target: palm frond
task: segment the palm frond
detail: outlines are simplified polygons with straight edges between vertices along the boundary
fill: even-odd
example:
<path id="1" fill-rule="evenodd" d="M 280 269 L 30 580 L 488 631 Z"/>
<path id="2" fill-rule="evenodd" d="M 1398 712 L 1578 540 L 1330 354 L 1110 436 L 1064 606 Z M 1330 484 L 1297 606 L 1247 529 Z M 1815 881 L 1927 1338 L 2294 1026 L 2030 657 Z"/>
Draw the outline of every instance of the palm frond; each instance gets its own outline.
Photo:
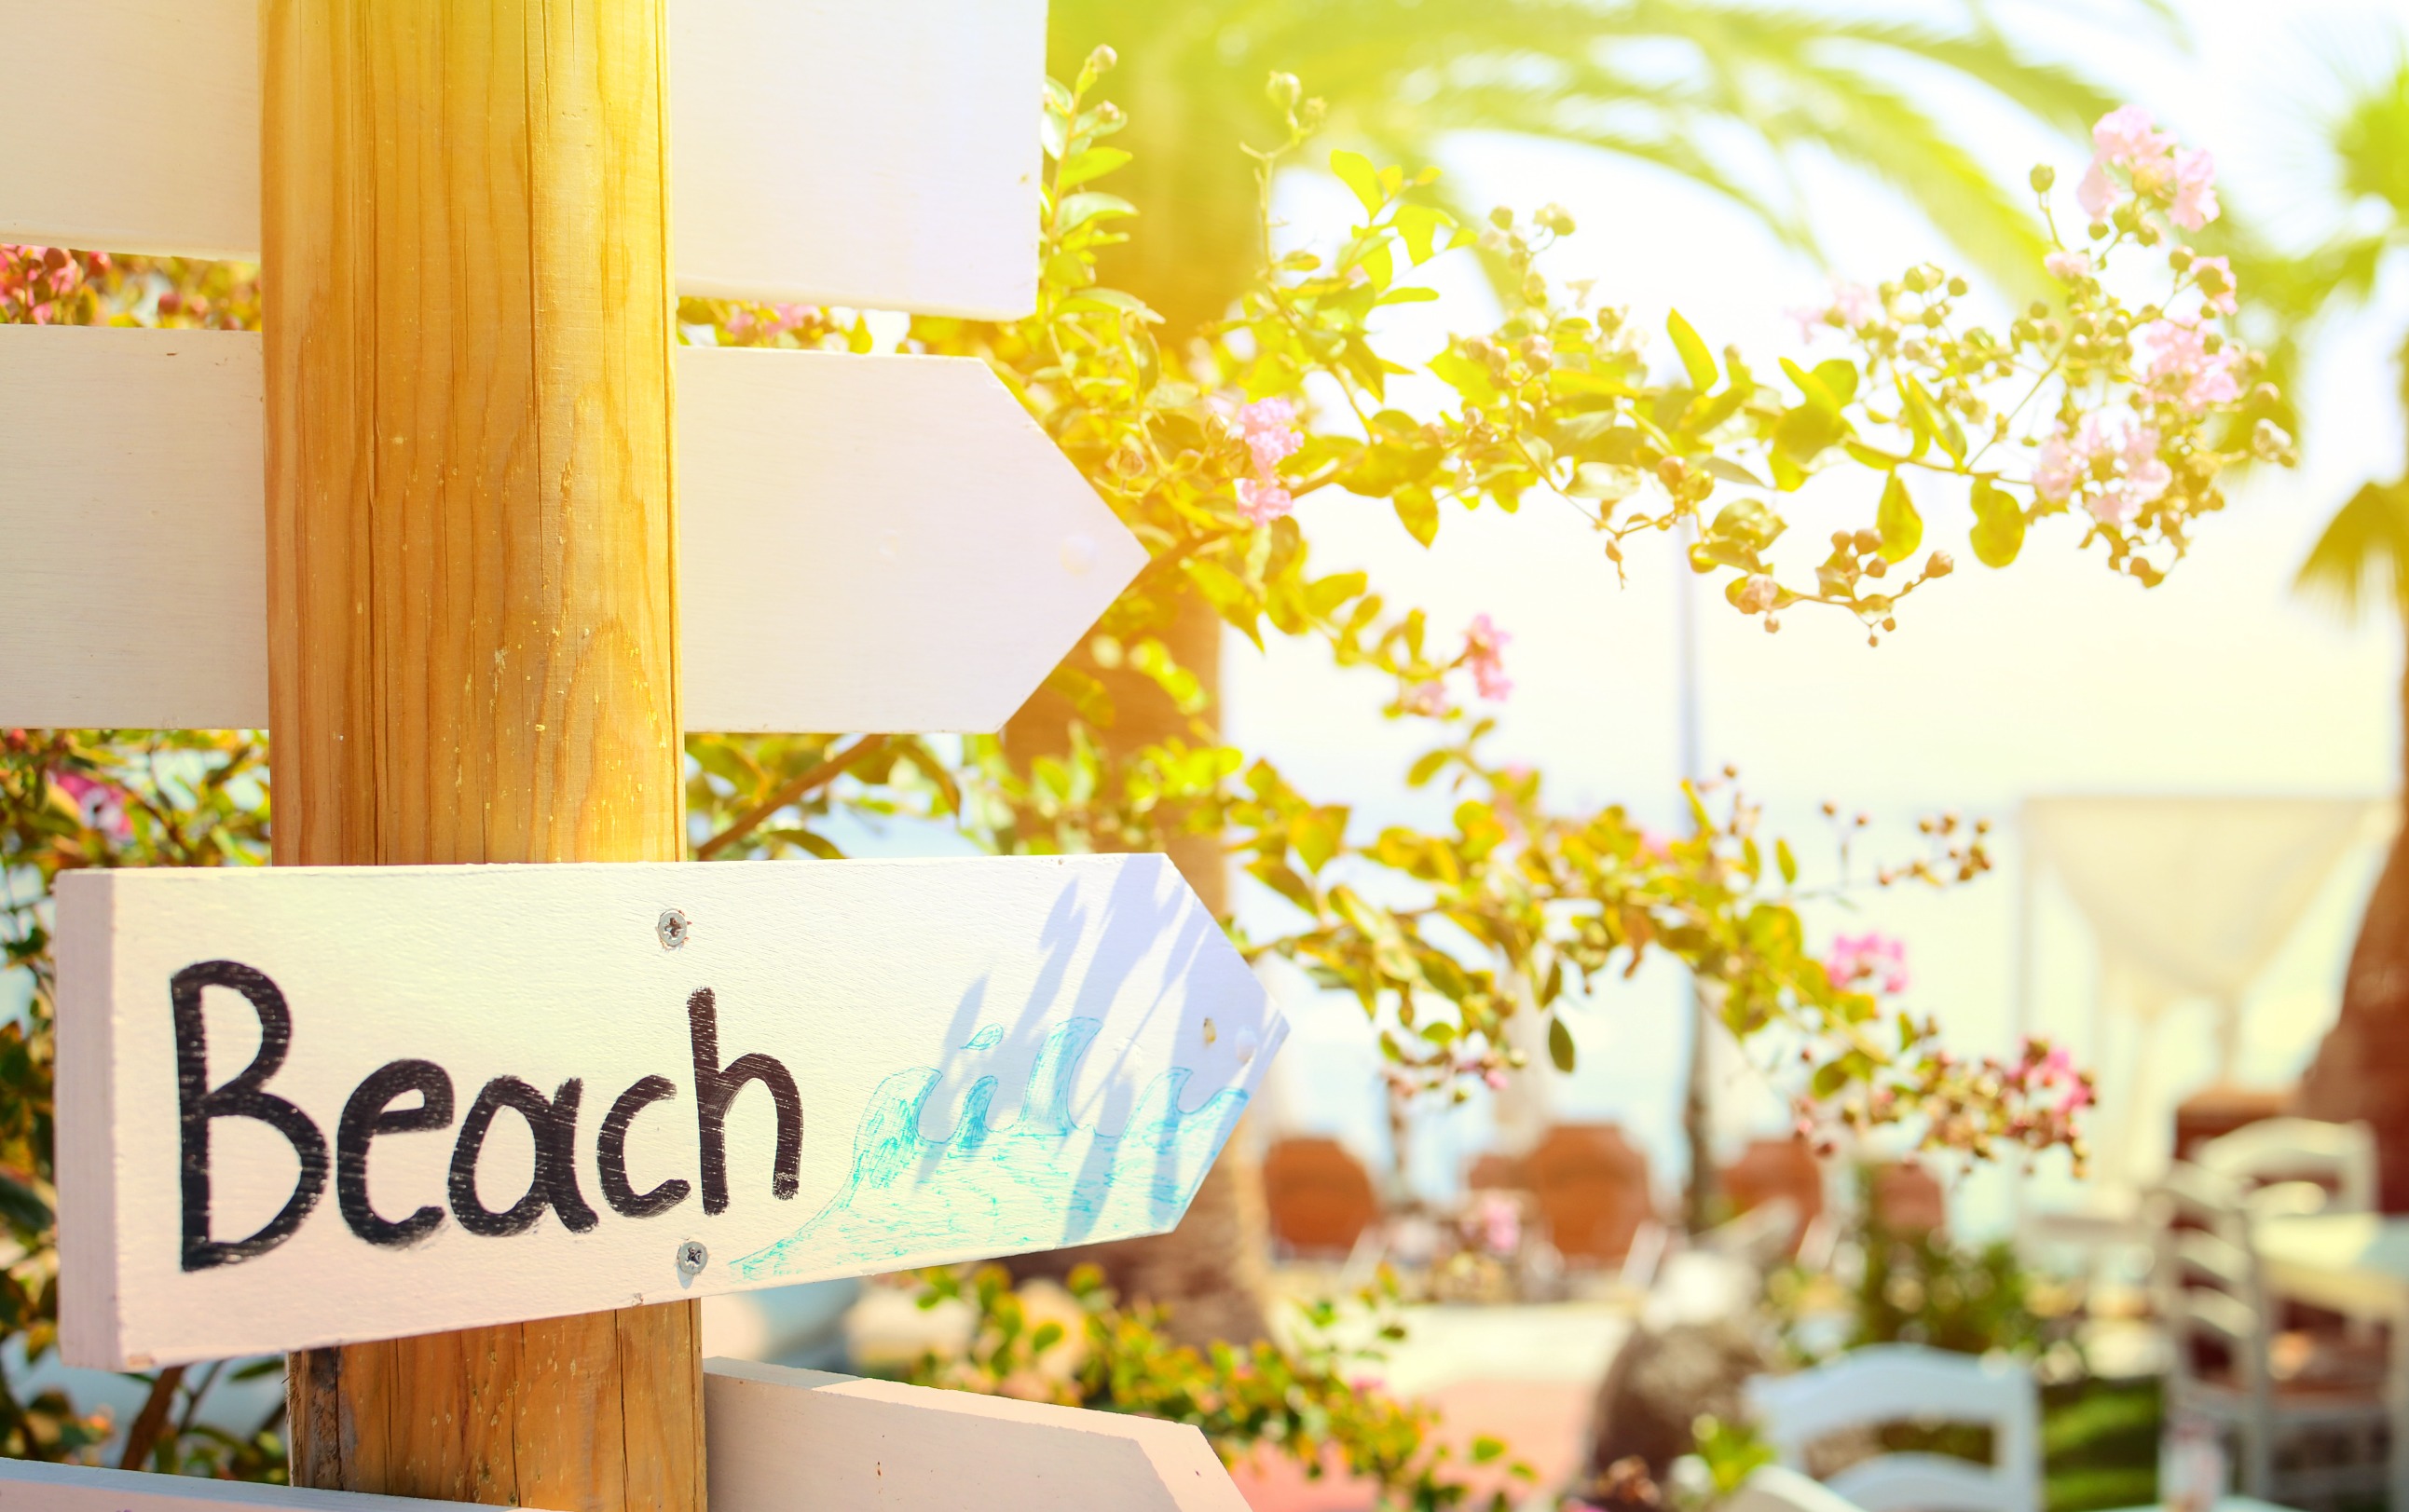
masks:
<path id="1" fill-rule="evenodd" d="M 2391 606 L 2409 615 L 2409 480 L 2389 484 L 2367 483 L 2338 511 L 2318 539 L 2296 576 L 2295 589 L 2305 597 L 2330 604 L 2346 617 L 2356 618 L 2365 610 L 2371 591 L 2379 581 L 2389 590 Z"/>

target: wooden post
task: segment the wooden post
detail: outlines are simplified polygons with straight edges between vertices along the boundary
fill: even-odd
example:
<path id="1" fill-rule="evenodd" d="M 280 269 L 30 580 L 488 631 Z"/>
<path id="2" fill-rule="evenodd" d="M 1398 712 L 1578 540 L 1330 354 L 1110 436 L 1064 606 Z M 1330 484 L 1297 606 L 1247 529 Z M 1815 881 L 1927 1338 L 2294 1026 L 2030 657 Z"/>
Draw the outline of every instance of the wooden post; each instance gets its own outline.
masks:
<path id="1" fill-rule="evenodd" d="M 276 859 L 284 865 L 675 859 L 683 827 L 674 583 L 663 0 L 264 0 L 262 38 L 269 606 Z M 296 1484 L 557 1509 L 702 1508 L 701 1399 L 694 1304 L 683 1303 L 315 1351 L 292 1361 L 293 1478 Z"/>

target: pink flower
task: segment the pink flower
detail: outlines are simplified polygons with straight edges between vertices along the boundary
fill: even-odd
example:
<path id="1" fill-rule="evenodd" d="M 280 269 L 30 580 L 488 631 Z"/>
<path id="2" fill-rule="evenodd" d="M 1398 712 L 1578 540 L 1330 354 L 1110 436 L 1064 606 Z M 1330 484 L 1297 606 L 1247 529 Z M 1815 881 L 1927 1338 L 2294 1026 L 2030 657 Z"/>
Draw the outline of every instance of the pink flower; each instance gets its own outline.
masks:
<path id="1" fill-rule="evenodd" d="M 2094 221 L 2103 220 L 2122 196 L 2122 190 L 2109 176 L 2101 163 L 2096 158 L 2089 166 L 2076 187 L 2076 200 L 2081 209 Z"/>
<path id="2" fill-rule="evenodd" d="M 1475 616 L 1465 633 L 1465 648 L 1463 659 L 1471 671 L 1479 697 L 1491 701 L 1504 701 L 1510 694 L 1514 684 L 1503 672 L 1502 651 L 1513 637 L 1496 627 L 1486 612 Z"/>
<path id="3" fill-rule="evenodd" d="M 1287 398 L 1272 397 L 1248 404 L 1237 410 L 1236 420 L 1240 434 L 1247 444 L 1259 475 L 1266 473 L 1301 448 L 1305 438 L 1295 427 L 1296 410 Z"/>
<path id="4" fill-rule="evenodd" d="M 2214 165 L 2211 153 L 2204 149 L 2177 151 L 2173 164 L 2174 188 L 2170 218 L 2177 226 L 2188 231 L 2198 231 L 2221 213 L 2214 187 Z"/>
<path id="5" fill-rule="evenodd" d="M 2197 326 L 2163 320 L 2150 323 L 2135 333 L 2137 347 L 2146 350 L 2142 364 L 2145 378 L 2154 392 L 2194 411 L 2236 400 L 2241 393 L 2238 373 L 2240 348 L 2226 342 L 2214 353 L 2207 349 L 2207 333 Z"/>
<path id="6" fill-rule="evenodd" d="M 1483 1246 L 1494 1256 L 1509 1256 L 1519 1249 L 1522 1236 L 1520 1208 L 1512 1198 L 1493 1193 L 1486 1195 L 1480 1200 L 1476 1216 Z"/>
<path id="7" fill-rule="evenodd" d="M 1905 948 L 1902 941 L 1872 931 L 1858 936 L 1838 935 L 1823 963 L 1828 977 L 1836 987 L 1852 988 L 1864 982 L 1868 989 L 1895 995 L 1906 991 L 1911 981 L 1905 966 Z"/>
<path id="8" fill-rule="evenodd" d="M 2094 1090 L 2089 1083 L 2078 1078 L 2072 1082 L 2059 1101 L 2056 1111 L 2061 1116 L 2070 1116 L 2092 1105 L 2096 1100 Z"/>
<path id="9" fill-rule="evenodd" d="M 2147 109 L 2138 105 L 2126 105 L 2103 116 L 2092 128 L 2096 160 L 2130 169 L 2163 156 L 2176 145 L 2172 137 L 2155 130 Z"/>
<path id="10" fill-rule="evenodd" d="M 2237 310 L 2237 281 L 2225 256 L 2197 257 L 2192 266 L 2192 278 L 2201 290 L 2204 308 L 2219 315 L 2233 315 Z M 2212 284 L 2215 285 L 2215 293 L 2209 292 Z"/>
<path id="11" fill-rule="evenodd" d="M 1824 305 L 1796 308 L 1786 312 L 1799 325 L 1802 341 L 1811 340 L 1821 328 L 1835 327 L 1853 332 L 1882 318 L 1882 307 L 1874 292 L 1862 284 L 1835 281 L 1832 285 L 1832 297 Z"/>
<path id="12" fill-rule="evenodd" d="M 2088 253 L 2078 251 L 2063 251 L 2050 253 L 2044 260 L 2045 270 L 2062 281 L 2071 282 L 2091 273 L 2092 264 Z"/>
<path id="13" fill-rule="evenodd" d="M 1450 707 L 1445 685 L 1436 680 L 1415 684 L 1406 693 L 1402 701 L 1406 713 L 1430 717 L 1444 715 Z"/>
<path id="14" fill-rule="evenodd" d="M 133 838 L 133 827 L 125 810 L 123 792 L 112 785 L 73 771 L 63 771 L 53 774 L 53 781 L 78 805 L 82 824 L 87 828 L 122 841 Z"/>
<path id="15" fill-rule="evenodd" d="M 1261 526 L 1289 514 L 1293 505 L 1292 495 L 1276 482 L 1241 479 L 1236 484 L 1240 514 L 1251 524 Z"/>
<path id="16" fill-rule="evenodd" d="M 1754 574 L 1746 579 L 1736 601 L 1742 613 L 1754 614 L 1773 610 L 1779 599 L 1780 590 L 1778 583 L 1767 575 Z"/>
<path id="17" fill-rule="evenodd" d="M 2064 437 L 2053 435 L 2040 449 L 2030 481 L 2039 496 L 2052 502 L 2064 502 L 2073 492 L 2081 478 L 2084 464 Z"/>

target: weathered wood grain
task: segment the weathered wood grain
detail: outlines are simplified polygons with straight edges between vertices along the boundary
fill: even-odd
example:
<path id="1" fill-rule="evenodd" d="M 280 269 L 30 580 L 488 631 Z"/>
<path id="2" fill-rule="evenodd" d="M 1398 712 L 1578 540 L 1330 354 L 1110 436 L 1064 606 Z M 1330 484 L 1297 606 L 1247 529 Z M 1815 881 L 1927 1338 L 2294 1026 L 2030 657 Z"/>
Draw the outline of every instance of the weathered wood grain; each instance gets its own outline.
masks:
<path id="1" fill-rule="evenodd" d="M 1034 307 L 1045 6 L 1037 0 L 669 0 L 678 284 L 690 294 L 1012 319 Z M 10 150 L 0 157 L 0 240 L 107 251 L 255 259 L 261 243 L 257 0 L 79 0 L 68 12 L 45 0 L 0 0 L 0 97 L 10 108 Z"/>
<path id="2" fill-rule="evenodd" d="M 1143 566 L 1146 554 L 985 365 L 966 359 L 690 348 L 677 350 L 678 563 L 684 723 L 693 730 L 988 731 L 1000 727 Z M 0 726 L 255 728 L 267 721 L 259 338 L 248 334 L 0 326 L 0 530 L 12 544 L 0 557 Z"/>
<path id="3" fill-rule="evenodd" d="M 665 29 L 662 0 L 266 0 L 258 6 L 270 725 L 276 729 L 274 852 L 279 864 L 658 859 L 680 854 L 683 807 L 676 652 Z M 604 1444 L 702 1435 L 692 1310 L 648 1334 L 672 1358 L 629 1371 L 610 1316 L 346 1347 L 329 1370 L 303 1359 L 291 1373 L 295 1479 L 322 1486 L 595 1512 L 701 1512 L 702 1482 L 634 1481 Z"/>

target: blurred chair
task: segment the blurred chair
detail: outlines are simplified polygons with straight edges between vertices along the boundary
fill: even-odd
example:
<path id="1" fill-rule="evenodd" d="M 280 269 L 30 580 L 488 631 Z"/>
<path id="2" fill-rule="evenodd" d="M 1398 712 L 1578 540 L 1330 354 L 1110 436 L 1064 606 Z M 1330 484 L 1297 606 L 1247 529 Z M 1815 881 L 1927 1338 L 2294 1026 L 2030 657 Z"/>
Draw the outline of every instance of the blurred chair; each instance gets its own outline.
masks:
<path id="1" fill-rule="evenodd" d="M 1916 1345 L 1893 1344 L 1860 1347 L 1807 1372 L 1752 1379 L 1747 1395 L 1764 1433 L 1790 1470 L 1804 1469 L 1810 1446 L 1836 1433 L 1909 1422 L 1967 1424 L 1990 1430 L 1992 1463 L 1921 1452 L 1883 1454 L 1857 1462 L 1825 1480 L 1830 1491 L 1869 1512 L 2039 1512 L 2043 1504 L 2039 1390 L 2025 1363 L 1949 1352 Z"/>
<path id="2" fill-rule="evenodd" d="M 1793 1217 L 1785 1237 L 1786 1252 L 1795 1252 L 1810 1227 L 1815 1227 L 1825 1212 L 1825 1172 L 1806 1142 L 1795 1136 L 1752 1140 L 1738 1159 L 1721 1172 L 1723 1189 L 1736 1218 L 1778 1202 L 1787 1203 Z"/>
<path id="3" fill-rule="evenodd" d="M 2258 1121 L 2200 1144 L 2193 1157 L 2194 1163 L 2239 1185 L 2246 1192 L 2279 1183 L 2312 1182 L 2330 1193 L 2325 1211 L 2362 1213 L 2374 1211 L 2378 1188 L 2377 1151 L 2372 1126 L 2362 1122 L 2344 1124 L 2285 1116 Z"/>
<path id="4" fill-rule="evenodd" d="M 1624 1259 L 1643 1225 L 1655 1217 L 1647 1159 L 1618 1126 L 1606 1123 L 1552 1126 L 1521 1162 L 1528 1188 L 1535 1197 L 1553 1246 L 1569 1264 L 1611 1264 Z"/>
<path id="5" fill-rule="evenodd" d="M 1723 1506 L 1722 1512 L 1865 1512 L 1861 1508 L 1825 1486 L 1798 1472 L 1780 1465 L 1766 1465 L 1752 1473 L 1735 1494 Z"/>
<path id="6" fill-rule="evenodd" d="M 2170 1343 L 2166 1406 L 2168 1419 L 2191 1417 L 2237 1440 L 2240 1489 L 2246 1496 L 2295 1505 L 2359 1492 L 2381 1497 L 2387 1463 L 2382 1440 L 2388 1418 L 2382 1353 L 2319 1346 L 2312 1335 L 2278 1332 L 2252 1236 L 2250 1202 L 2240 1181 L 2198 1165 L 2178 1161 L 2146 1195 L 2146 1209 L 2154 1239 L 2153 1302 Z"/>
<path id="7" fill-rule="evenodd" d="M 1514 1157 L 1493 1151 L 1483 1153 L 1476 1158 L 1467 1169 L 1465 1184 L 1469 1191 L 1499 1190 L 1527 1190 L 1527 1179 L 1521 1160 Z"/>
<path id="8" fill-rule="evenodd" d="M 1262 1176 L 1270 1228 L 1275 1243 L 1291 1255 L 1345 1258 L 1380 1214 L 1377 1195 L 1365 1168 L 1334 1140 L 1321 1137 L 1290 1137 L 1274 1142 L 1263 1155 Z"/>
<path id="9" fill-rule="evenodd" d="M 2173 1115 L 2173 1151 L 2176 1160 L 2192 1161 L 2202 1145 L 2250 1125 L 2284 1116 L 2295 1098 L 2295 1089 L 2246 1087 L 2221 1081 L 2197 1090 L 2179 1102 Z"/>

